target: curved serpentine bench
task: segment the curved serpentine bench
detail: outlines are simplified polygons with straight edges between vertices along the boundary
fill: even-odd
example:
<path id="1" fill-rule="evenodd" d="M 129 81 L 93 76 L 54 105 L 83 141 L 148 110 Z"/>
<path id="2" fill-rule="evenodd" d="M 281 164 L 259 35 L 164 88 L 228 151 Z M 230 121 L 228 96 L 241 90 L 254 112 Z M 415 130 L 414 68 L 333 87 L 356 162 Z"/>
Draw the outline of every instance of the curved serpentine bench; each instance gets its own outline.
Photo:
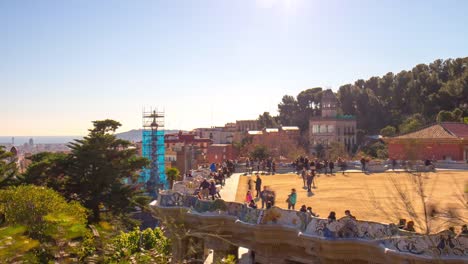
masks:
<path id="1" fill-rule="evenodd" d="M 195 196 L 187 195 L 172 191 L 161 191 L 157 200 L 150 204 L 162 210 L 158 211 L 164 213 L 164 209 L 175 208 L 186 208 L 185 214 L 199 218 L 218 217 L 225 217 L 222 219 L 231 219 L 239 225 L 245 228 L 250 227 L 262 228 L 279 227 L 295 231 L 299 238 L 310 239 L 332 245 L 345 241 L 349 243 L 351 241 L 357 244 L 366 243 L 379 248 L 384 252 L 401 255 L 403 257 L 409 257 L 413 260 L 426 260 L 435 258 L 456 263 L 468 263 L 468 237 L 460 236 L 456 237 L 447 231 L 428 236 L 399 230 L 396 226 L 366 221 L 357 221 L 347 217 L 342 218 L 334 222 L 330 222 L 326 219 L 313 217 L 308 213 L 283 209 L 276 207 L 266 210 L 249 208 L 244 204 L 236 202 L 226 202 L 220 199 L 214 201 L 208 200 L 200 200 Z M 281 240 L 281 236 L 276 239 Z"/>

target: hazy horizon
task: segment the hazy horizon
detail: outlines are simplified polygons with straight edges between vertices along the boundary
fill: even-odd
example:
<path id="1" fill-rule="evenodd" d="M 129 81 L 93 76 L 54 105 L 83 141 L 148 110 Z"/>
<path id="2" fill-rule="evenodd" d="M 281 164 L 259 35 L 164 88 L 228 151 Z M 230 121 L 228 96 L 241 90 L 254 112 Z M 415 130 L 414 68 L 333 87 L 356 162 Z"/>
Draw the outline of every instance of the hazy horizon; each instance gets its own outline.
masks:
<path id="1" fill-rule="evenodd" d="M 166 127 L 188 130 L 199 127 L 221 126 L 234 120 L 253 119 L 265 111 L 276 114 L 277 106 L 284 94 L 296 96 L 301 90 L 319 86 L 336 90 L 340 86 L 357 80 L 410 69 L 420 63 L 429 63 L 435 60 L 468 56 L 468 30 L 467 1 L 327 1 L 323 0 L 191 1 L 60 1 L 47 0 L 43 1 L 0 1 L 0 35 L 4 41 L 0 42 L 0 94 L 3 100 L 0 106 L 0 136 L 25 135 L 55 136 L 86 135 L 94 120 L 113 119 L 123 123 L 120 132 L 141 128 L 141 114 L 143 107 L 157 107 L 166 111 Z"/>

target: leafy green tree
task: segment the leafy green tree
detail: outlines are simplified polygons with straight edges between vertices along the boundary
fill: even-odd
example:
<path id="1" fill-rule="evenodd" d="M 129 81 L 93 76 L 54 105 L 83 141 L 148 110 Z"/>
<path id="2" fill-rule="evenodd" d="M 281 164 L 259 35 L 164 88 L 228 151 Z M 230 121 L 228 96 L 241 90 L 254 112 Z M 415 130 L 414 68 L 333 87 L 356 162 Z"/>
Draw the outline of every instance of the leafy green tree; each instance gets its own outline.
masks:
<path id="1" fill-rule="evenodd" d="M 384 159 L 388 158 L 388 151 L 387 147 L 384 143 L 379 141 L 367 146 L 363 147 L 362 150 L 366 155 L 370 156 L 375 158 Z"/>
<path id="2" fill-rule="evenodd" d="M 5 151 L 4 146 L 0 146 L 0 188 L 4 188 L 11 185 L 16 183 L 18 180 L 17 178 L 18 172 L 16 163 L 12 153 L 7 151 Z"/>
<path id="3" fill-rule="evenodd" d="M 178 169 L 174 167 L 170 168 L 169 167 L 166 171 L 167 179 L 169 180 L 170 188 L 171 190 L 175 181 L 179 179 L 180 179 L 180 173 Z"/>
<path id="4" fill-rule="evenodd" d="M 116 138 L 114 132 L 121 124 L 116 121 L 107 119 L 100 121 L 93 121 L 94 127 L 87 136 L 70 144 L 71 151 L 69 158 L 70 163 L 66 173 L 70 178 L 67 189 L 70 193 L 77 196 L 78 200 L 82 201 L 84 205 L 92 211 L 92 221 L 99 221 L 100 217 L 100 209 L 102 206 L 111 212 L 117 215 L 126 213 L 132 211 L 135 205 L 133 198 L 137 196 L 141 192 L 123 182 L 127 179 L 136 179 L 141 168 L 148 165 L 147 159 L 136 156 L 137 150 L 130 147 L 131 142 Z"/>
<path id="5" fill-rule="evenodd" d="M 442 122 L 453 121 L 453 117 L 452 112 L 444 110 L 443 110 L 439 112 L 437 116 L 437 122 Z"/>
<path id="6" fill-rule="evenodd" d="M 269 112 L 265 112 L 261 115 L 259 115 L 258 120 L 259 127 L 264 128 L 268 128 L 277 127 L 278 125 L 278 124 L 275 118 L 271 116 Z"/>
<path id="7" fill-rule="evenodd" d="M 424 121 L 421 114 L 416 114 L 406 119 L 399 127 L 400 134 L 401 133 L 407 133 L 416 130 L 420 128 L 424 125 Z"/>
<path id="8" fill-rule="evenodd" d="M 380 134 L 385 137 L 391 137 L 395 135 L 396 133 L 396 128 L 392 126 L 391 127 L 390 125 L 385 127 L 380 130 Z"/>
<path id="9" fill-rule="evenodd" d="M 69 182 L 69 177 L 66 173 L 70 164 L 69 159 L 69 155 L 62 153 L 41 152 L 37 154 L 32 155 L 29 159 L 31 163 L 22 177 L 23 183 L 49 187 L 65 196 L 70 195 L 67 191 L 67 185 Z"/>
<path id="10" fill-rule="evenodd" d="M 123 182 L 128 179 L 137 180 L 139 170 L 148 164 L 148 159 L 136 156 L 137 150 L 130 147 L 130 142 L 116 138 L 114 132 L 121 125 L 117 121 L 111 120 L 93 121 L 94 128 L 89 130 L 89 135 L 70 144 L 71 153 L 67 154 L 51 153 L 40 153 L 31 157 L 32 163 L 24 175 L 24 183 L 33 184 L 50 187 L 64 195 L 67 199 L 76 200 L 92 211 L 90 220 L 99 222 L 101 209 L 105 209 L 117 216 L 126 214 L 134 209 L 136 205 L 142 206 L 142 202 L 147 200 L 141 194 L 140 190 Z"/>
<path id="11" fill-rule="evenodd" d="M 265 159 L 269 157 L 270 155 L 269 151 L 266 146 L 261 145 L 256 145 L 250 154 L 250 157 L 254 159 Z"/>
<path id="12" fill-rule="evenodd" d="M 289 95 L 285 95 L 284 97 L 283 95 L 282 101 L 278 104 L 279 120 L 282 126 L 292 126 L 297 125 L 297 115 L 299 111 L 299 108 L 298 103 L 294 97 Z"/>
<path id="13" fill-rule="evenodd" d="M 343 143 L 337 142 L 331 142 L 327 151 L 327 155 L 329 159 L 334 160 L 336 160 L 341 157 L 342 158 L 347 157 L 348 155 L 348 154 Z"/>
<path id="14" fill-rule="evenodd" d="M 323 158 L 325 155 L 325 146 L 322 144 L 318 144 L 314 146 L 316 153 L 318 158 Z"/>

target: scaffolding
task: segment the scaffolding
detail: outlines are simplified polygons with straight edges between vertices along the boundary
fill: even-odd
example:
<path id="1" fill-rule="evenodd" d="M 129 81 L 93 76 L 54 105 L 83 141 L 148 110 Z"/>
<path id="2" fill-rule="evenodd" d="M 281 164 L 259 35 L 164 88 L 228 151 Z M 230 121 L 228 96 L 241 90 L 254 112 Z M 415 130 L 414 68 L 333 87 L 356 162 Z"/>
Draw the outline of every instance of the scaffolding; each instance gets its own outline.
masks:
<path id="1" fill-rule="evenodd" d="M 152 196 L 156 196 L 159 190 L 167 188 L 167 181 L 165 171 L 165 155 L 164 132 L 163 128 L 164 126 L 164 112 L 161 112 L 156 109 L 151 109 L 146 112 L 144 108 L 142 115 L 143 120 L 142 141 L 142 156 L 150 160 L 150 165 L 142 170 L 140 177 L 139 182 L 145 184 L 147 190 Z"/>

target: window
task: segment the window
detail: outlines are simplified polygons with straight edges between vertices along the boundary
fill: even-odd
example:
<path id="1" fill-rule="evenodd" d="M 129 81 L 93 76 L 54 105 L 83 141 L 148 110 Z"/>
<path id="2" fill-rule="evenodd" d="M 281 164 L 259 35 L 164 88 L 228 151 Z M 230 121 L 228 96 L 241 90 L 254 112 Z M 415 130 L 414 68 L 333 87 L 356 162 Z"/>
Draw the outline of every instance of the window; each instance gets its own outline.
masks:
<path id="1" fill-rule="evenodd" d="M 319 133 L 319 125 L 313 125 L 312 128 L 312 133 L 314 134 Z"/>
<path id="2" fill-rule="evenodd" d="M 329 133 L 333 133 L 334 131 L 334 125 L 329 125 L 328 127 L 328 131 Z"/>
<path id="3" fill-rule="evenodd" d="M 326 126 L 319 126 L 320 132 L 321 133 L 326 133 L 327 132 L 326 129 L 327 129 Z"/>
<path id="4" fill-rule="evenodd" d="M 337 134 L 339 137 L 340 133 L 340 129 L 341 128 L 337 127 Z"/>

